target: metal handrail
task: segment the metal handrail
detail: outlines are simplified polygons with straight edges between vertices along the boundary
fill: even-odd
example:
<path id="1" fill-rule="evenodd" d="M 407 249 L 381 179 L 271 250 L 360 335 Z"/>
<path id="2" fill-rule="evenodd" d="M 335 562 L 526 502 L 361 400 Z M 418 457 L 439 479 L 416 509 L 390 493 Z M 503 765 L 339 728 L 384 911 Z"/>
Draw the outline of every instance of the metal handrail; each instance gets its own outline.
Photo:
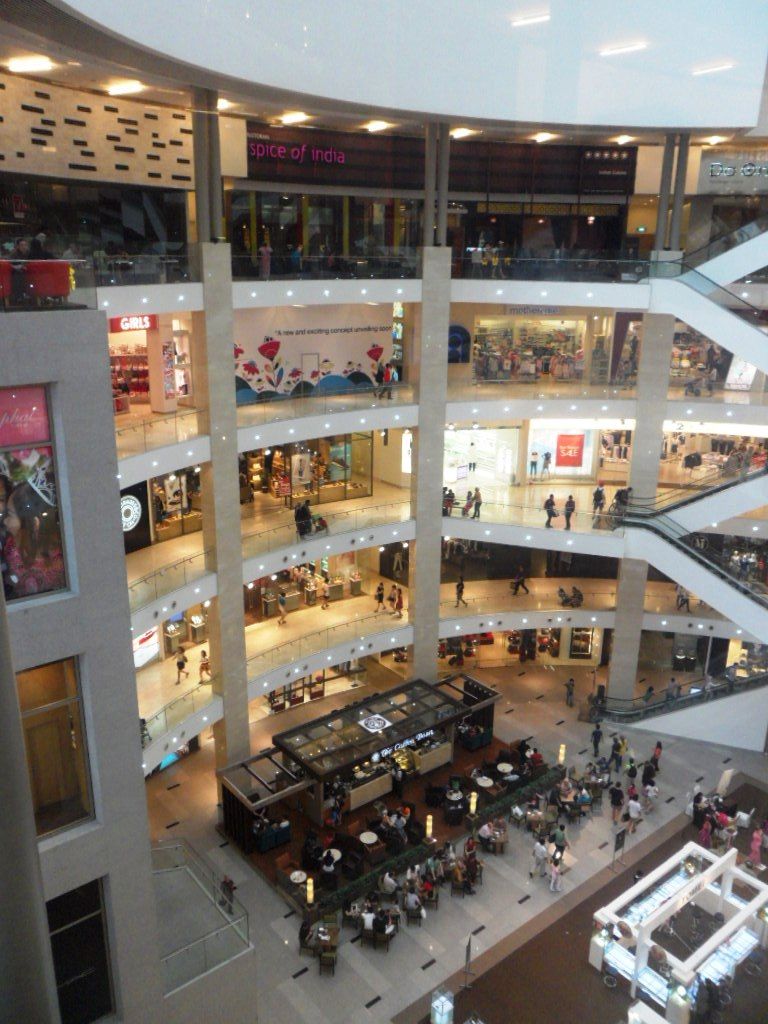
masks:
<path id="1" fill-rule="evenodd" d="M 142 741 L 143 749 L 155 740 L 152 736 L 152 723 L 156 722 L 162 724 L 161 718 L 165 717 L 165 728 L 160 730 L 159 736 L 170 730 L 172 725 L 177 725 L 189 715 L 182 715 L 174 724 L 168 721 L 169 712 L 177 705 L 195 699 L 194 695 L 202 692 L 204 688 L 210 688 L 211 698 L 204 706 L 211 704 L 216 694 L 214 683 L 219 678 L 216 676 L 198 684 L 178 695 L 155 712 L 144 719 Z M 195 713 L 198 708 L 189 713 Z"/>
<path id="2" fill-rule="evenodd" d="M 179 425 L 181 421 L 188 420 L 194 416 L 199 424 L 198 417 L 204 413 L 204 409 L 180 409 L 173 412 L 154 416 L 143 417 L 122 426 L 115 420 L 115 434 L 118 453 L 118 458 L 147 451 L 169 444 L 182 442 L 200 436 L 199 428 L 180 437 Z M 136 451 L 132 451 L 121 455 L 121 441 L 131 441 L 140 437 L 144 445 Z M 151 432 L 159 433 L 170 424 L 174 425 L 173 436 L 171 440 L 160 440 L 148 437 Z"/>
<path id="3" fill-rule="evenodd" d="M 338 400 L 346 399 L 353 403 L 365 399 L 370 397 L 380 402 L 381 406 L 375 402 L 366 408 L 389 408 L 391 403 L 403 405 L 415 402 L 415 389 L 413 384 L 399 381 L 391 384 L 377 384 L 355 385 L 345 388 L 323 388 L 319 390 L 315 387 L 310 391 L 274 394 L 262 399 L 254 391 L 255 401 L 237 403 L 238 427 L 246 427 L 265 422 L 281 422 L 294 416 L 289 415 L 293 408 L 288 408 L 288 413 L 283 414 L 283 409 L 289 407 L 292 402 L 306 403 L 306 407 L 296 414 L 296 418 L 305 415 L 314 415 L 318 410 L 311 407 L 311 403 L 320 404 L 323 411 L 343 412 L 345 408 L 339 408 Z M 327 409 L 324 400 L 328 399 L 338 402 L 332 408 Z M 249 412 L 254 415 L 257 411 L 260 415 L 246 416 Z M 382 396 L 391 394 L 391 398 Z"/>
<path id="4" fill-rule="evenodd" d="M 212 553 L 212 549 L 205 549 L 200 552 L 186 556 L 173 562 L 164 564 L 151 572 L 143 576 L 128 582 L 129 597 L 136 587 L 147 583 L 181 566 L 201 558 L 205 561 Z M 215 572 L 204 567 L 203 571 L 196 579 L 208 572 Z M 158 599 L 161 595 L 157 592 L 152 600 Z M 184 584 L 194 581 L 187 579 L 185 574 Z M 140 604 L 137 608 L 132 608 L 133 612 L 144 606 Z M 150 603 L 148 600 L 145 604 Z"/>

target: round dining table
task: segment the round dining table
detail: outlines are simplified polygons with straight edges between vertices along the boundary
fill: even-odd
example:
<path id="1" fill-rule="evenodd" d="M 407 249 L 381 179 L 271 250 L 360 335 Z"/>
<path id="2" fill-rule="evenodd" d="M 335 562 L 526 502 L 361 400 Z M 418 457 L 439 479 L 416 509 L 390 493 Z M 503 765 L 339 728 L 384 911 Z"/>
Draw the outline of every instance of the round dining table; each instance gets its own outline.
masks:
<path id="1" fill-rule="evenodd" d="M 450 802 L 458 802 L 464 799 L 463 793 L 460 791 L 455 790 L 449 791 L 446 795 L 446 799 Z"/>
<path id="2" fill-rule="evenodd" d="M 290 877 L 290 881 L 294 884 L 303 884 L 307 879 L 307 873 L 301 870 L 296 870 L 291 873 Z"/>
<path id="3" fill-rule="evenodd" d="M 376 844 L 378 841 L 378 837 L 376 833 L 371 831 L 365 831 L 360 834 L 359 838 L 361 842 L 365 845 L 370 846 Z"/>
<path id="4" fill-rule="evenodd" d="M 334 848 L 329 848 L 328 852 L 330 853 L 333 858 L 334 862 L 338 862 L 341 858 L 342 854 L 341 850 Z"/>
<path id="5" fill-rule="evenodd" d="M 489 788 L 493 786 L 493 780 L 486 776 L 477 776 L 474 780 L 479 787 L 484 788 Z"/>
<path id="6" fill-rule="evenodd" d="M 505 762 L 500 762 L 495 766 L 500 774 L 505 776 L 510 775 L 513 771 L 513 765 L 509 763 Z"/>

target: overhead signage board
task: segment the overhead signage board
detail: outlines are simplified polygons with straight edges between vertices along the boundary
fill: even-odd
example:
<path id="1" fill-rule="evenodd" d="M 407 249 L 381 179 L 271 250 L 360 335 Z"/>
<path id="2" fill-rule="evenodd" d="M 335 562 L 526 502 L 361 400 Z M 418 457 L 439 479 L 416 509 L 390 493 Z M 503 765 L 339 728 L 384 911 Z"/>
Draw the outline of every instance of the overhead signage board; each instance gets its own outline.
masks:
<path id="1" fill-rule="evenodd" d="M 698 194 L 751 194 L 768 192 L 768 151 L 762 150 L 739 152 L 714 150 L 705 152 L 701 160 L 699 173 Z"/>

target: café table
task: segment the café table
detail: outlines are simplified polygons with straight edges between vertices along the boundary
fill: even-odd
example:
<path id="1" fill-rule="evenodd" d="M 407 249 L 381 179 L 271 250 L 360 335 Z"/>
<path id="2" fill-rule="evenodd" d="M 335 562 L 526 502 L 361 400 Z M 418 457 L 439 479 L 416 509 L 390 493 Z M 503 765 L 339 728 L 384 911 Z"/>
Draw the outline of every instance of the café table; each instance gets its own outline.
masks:
<path id="1" fill-rule="evenodd" d="M 359 837 L 360 841 L 366 846 L 372 846 L 376 844 L 379 838 L 375 832 L 369 831 L 363 831 Z"/>
<path id="2" fill-rule="evenodd" d="M 486 776 L 476 776 L 474 782 L 480 787 L 484 789 L 490 789 L 494 784 L 492 779 Z"/>
<path id="3" fill-rule="evenodd" d="M 342 858 L 342 851 L 336 848 L 329 848 L 328 852 L 329 852 L 333 858 L 335 864 L 337 862 Z"/>
<path id="4" fill-rule="evenodd" d="M 446 795 L 446 799 L 450 802 L 459 802 L 463 800 L 464 796 L 462 792 L 457 790 L 451 790 Z"/>
<path id="5" fill-rule="evenodd" d="M 338 945 L 340 929 L 338 925 L 321 925 L 316 932 L 317 945 L 322 949 L 336 949 Z"/>
<path id="6" fill-rule="evenodd" d="M 504 854 L 505 845 L 507 840 L 507 833 L 494 830 L 490 843 L 491 845 L 491 851 L 495 854 Z"/>
<path id="7" fill-rule="evenodd" d="M 300 870 L 296 870 L 291 873 L 290 877 L 290 881 L 294 884 L 299 885 L 305 883 L 307 880 L 307 875 L 305 871 Z"/>
<path id="8" fill-rule="evenodd" d="M 497 770 L 500 774 L 504 776 L 509 775 L 513 772 L 513 765 L 509 763 L 505 762 L 498 762 L 496 766 Z"/>

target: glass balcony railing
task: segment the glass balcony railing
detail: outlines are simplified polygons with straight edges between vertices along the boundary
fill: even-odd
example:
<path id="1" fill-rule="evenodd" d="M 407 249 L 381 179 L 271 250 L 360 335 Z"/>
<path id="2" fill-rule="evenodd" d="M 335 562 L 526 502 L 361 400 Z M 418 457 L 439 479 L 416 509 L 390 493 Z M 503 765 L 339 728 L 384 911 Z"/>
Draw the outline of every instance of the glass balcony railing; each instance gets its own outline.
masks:
<path id="1" fill-rule="evenodd" d="M 480 527 L 489 524 L 510 525 L 528 527 L 546 527 L 548 517 L 541 504 L 512 504 L 483 501 L 480 516 L 476 521 Z M 621 522 L 615 513 L 607 505 L 602 512 L 576 511 L 571 516 L 571 533 L 603 531 L 621 532 Z M 464 516 L 462 495 L 458 495 L 450 515 L 444 513 L 442 521 L 442 534 L 447 539 L 451 534 L 451 523 L 458 520 L 462 522 L 473 520 L 473 508 Z M 562 500 L 556 504 L 557 516 L 551 522 L 551 529 L 562 530 L 565 526 L 565 518 Z"/>
<path id="2" fill-rule="evenodd" d="M 308 255 L 272 252 L 271 256 L 262 258 L 259 254 L 232 254 L 232 270 L 234 279 L 259 280 L 266 282 L 270 280 L 332 280 L 384 278 L 397 279 L 418 277 L 420 273 L 420 251 L 415 248 L 397 248 L 377 247 L 363 253 Z"/>
<path id="3" fill-rule="evenodd" d="M 151 573 L 128 583 L 130 608 L 132 613 L 158 599 L 187 584 L 192 583 L 213 571 L 207 565 L 211 551 L 203 551 L 160 567 Z"/>
<path id="4" fill-rule="evenodd" d="M 248 914 L 238 899 L 222 885 L 224 879 L 206 865 L 185 841 L 154 843 L 151 850 L 153 878 L 156 896 L 163 909 L 163 925 L 160 931 L 161 959 L 163 967 L 166 994 L 243 953 L 250 947 Z M 181 935 L 190 938 L 183 945 L 174 946 Z M 214 927 L 210 927 L 213 921 L 220 922 Z"/>
<path id="5" fill-rule="evenodd" d="M 97 304 L 96 288 L 92 260 L 82 258 L 60 259 L 50 257 L 39 259 L 9 254 L 8 258 L 0 258 L 0 310 L 7 312 L 42 310 L 83 309 L 95 309 Z"/>
<path id="6" fill-rule="evenodd" d="M 243 558 L 246 559 L 296 543 L 354 530 L 365 529 L 391 523 L 407 521 L 411 516 L 411 503 L 407 501 L 374 506 L 352 510 L 323 514 L 321 505 L 315 507 L 315 514 L 322 517 L 327 525 L 325 528 L 301 536 L 297 534 L 296 524 L 292 521 L 264 530 L 255 530 L 244 534 L 242 540 Z"/>
<path id="7" fill-rule="evenodd" d="M 685 254 L 685 263 L 691 267 L 696 267 L 764 233 L 768 228 L 768 215 L 764 214 L 749 223 L 719 235 L 715 238 L 710 240 L 706 245 Z"/>
<path id="8" fill-rule="evenodd" d="M 760 671 L 750 672 L 737 666 L 730 666 L 723 673 L 700 677 L 681 684 L 673 689 L 665 690 L 630 699 L 622 699 L 608 696 L 604 701 L 591 703 L 590 719 L 606 718 L 610 720 L 627 722 L 657 716 L 668 712 L 681 710 L 768 684 L 768 672 Z"/>
<path id="9" fill-rule="evenodd" d="M 183 409 L 167 414 L 162 414 L 131 421 L 123 426 L 118 418 L 115 424 L 115 434 L 118 459 L 144 453 L 164 446 L 189 440 L 200 436 L 201 410 L 190 410 Z"/>
<path id="10" fill-rule="evenodd" d="M 543 256 L 513 256 L 489 249 L 483 250 L 470 250 L 460 257 L 453 257 L 452 274 L 454 278 L 501 281 L 508 280 L 526 280 L 619 283 L 637 283 L 647 281 L 650 274 L 650 265 L 648 261 L 610 252 L 579 254 L 571 251 Z"/>
<path id="11" fill-rule="evenodd" d="M 191 715 L 200 711 L 211 704 L 216 691 L 213 679 L 196 686 L 181 694 L 152 715 L 141 719 L 141 740 L 143 748 L 170 732 Z"/>
<path id="12" fill-rule="evenodd" d="M 359 656 L 364 656 L 372 637 L 384 634 L 393 637 L 395 630 L 410 625 L 407 618 L 400 619 L 383 612 L 353 617 L 347 622 L 309 633 L 303 636 L 247 658 L 247 675 L 250 682 L 275 669 L 342 643 L 355 642 L 360 649 Z M 392 645 L 397 645 L 394 639 Z M 344 659 L 349 660 L 350 655 Z"/>
<path id="13" fill-rule="evenodd" d="M 470 384 L 448 384 L 448 402 L 471 401 L 477 399 L 493 400 L 522 399 L 528 400 L 539 399 L 579 398 L 598 399 L 623 399 L 636 397 L 636 385 L 634 380 L 628 379 L 612 384 L 607 383 L 593 384 L 577 380 L 561 380 L 553 377 L 537 375 L 525 376 L 510 376 L 501 378 L 485 377 L 480 373 L 475 373 Z"/>
<path id="14" fill-rule="evenodd" d="M 161 253 L 150 251 L 128 252 L 109 252 L 97 250 L 92 255 L 93 270 L 96 286 L 103 287 L 122 285 L 165 284 L 182 283 L 199 279 L 199 274 L 195 273 L 190 256 L 190 251 L 186 243 L 168 245 L 168 251 Z"/>
<path id="15" fill-rule="evenodd" d="M 644 513 L 651 513 L 663 510 L 668 512 L 691 504 L 699 500 L 730 489 L 744 482 L 765 477 L 765 468 L 761 466 L 741 466 L 734 460 L 732 467 L 726 462 L 722 469 L 712 471 L 692 479 L 691 484 L 685 487 L 661 488 L 653 498 L 632 497 L 631 508 Z"/>
<path id="16" fill-rule="evenodd" d="M 243 400 L 243 391 L 238 392 L 237 421 L 239 427 L 258 426 L 308 416 L 344 412 L 355 412 L 415 403 L 415 390 L 411 384 L 398 383 L 388 386 L 357 386 L 350 384 L 349 388 L 339 389 L 315 388 L 302 394 L 271 395 L 268 399 L 260 400 L 256 392 L 252 392 L 253 398 L 250 402 Z"/>

